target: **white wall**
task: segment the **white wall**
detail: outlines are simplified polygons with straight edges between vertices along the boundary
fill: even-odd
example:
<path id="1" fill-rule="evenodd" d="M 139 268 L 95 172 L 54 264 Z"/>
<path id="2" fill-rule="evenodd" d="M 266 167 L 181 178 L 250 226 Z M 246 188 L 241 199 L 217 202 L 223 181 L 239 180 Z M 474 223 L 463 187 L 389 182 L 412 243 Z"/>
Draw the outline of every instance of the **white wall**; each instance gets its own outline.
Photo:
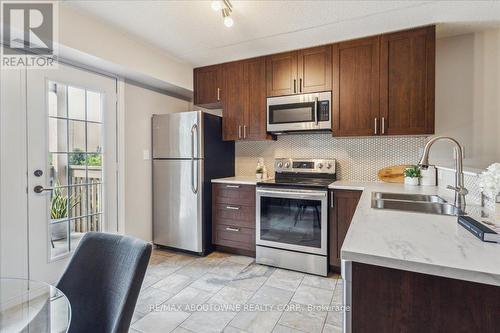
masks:
<path id="1" fill-rule="evenodd" d="M 151 156 L 151 115 L 156 114 L 162 114 L 189 110 L 191 106 L 188 102 L 126 83 L 124 91 L 125 119 L 125 213 L 125 234 L 137 237 L 148 241 L 152 241 L 152 159 L 144 160 L 143 155 L 144 150 L 148 150 Z"/>
<path id="2" fill-rule="evenodd" d="M 465 147 L 465 165 L 472 167 L 483 168 L 494 162 L 500 162 L 500 96 L 500 28 L 481 32 L 440 39 L 436 41 L 436 134 L 451 136 L 458 139 Z M 432 153 L 432 159 L 447 165 L 453 164 L 452 151 L 449 145 L 445 143 L 436 143 Z"/>
<path id="3" fill-rule="evenodd" d="M 145 43 L 140 39 L 80 11 L 75 10 L 60 2 L 59 9 L 59 43 L 65 46 L 111 63 L 133 72 L 142 74 L 150 77 L 154 80 L 162 81 L 189 90 L 193 90 L 193 82 L 192 65 L 186 62 L 178 60 L 169 54 L 158 48 Z"/>

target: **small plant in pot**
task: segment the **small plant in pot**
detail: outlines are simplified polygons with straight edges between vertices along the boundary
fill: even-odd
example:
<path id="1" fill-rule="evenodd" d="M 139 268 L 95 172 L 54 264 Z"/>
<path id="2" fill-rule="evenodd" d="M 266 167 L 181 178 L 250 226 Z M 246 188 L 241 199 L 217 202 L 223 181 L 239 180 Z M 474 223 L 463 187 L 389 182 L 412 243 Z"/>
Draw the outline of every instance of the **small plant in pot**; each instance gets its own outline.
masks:
<path id="1" fill-rule="evenodd" d="M 420 169 L 416 166 L 412 166 L 407 168 L 404 170 L 404 183 L 407 185 L 419 185 L 419 180 L 421 176 L 421 174 Z"/>

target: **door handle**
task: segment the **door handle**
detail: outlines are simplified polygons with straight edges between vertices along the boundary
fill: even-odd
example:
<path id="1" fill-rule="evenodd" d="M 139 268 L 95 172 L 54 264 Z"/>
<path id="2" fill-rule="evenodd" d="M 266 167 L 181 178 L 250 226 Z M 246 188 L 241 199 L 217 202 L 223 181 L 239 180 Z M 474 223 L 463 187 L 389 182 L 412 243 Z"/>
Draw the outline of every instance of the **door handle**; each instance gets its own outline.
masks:
<path id="1" fill-rule="evenodd" d="M 227 231 L 239 232 L 240 230 L 239 228 L 227 227 L 224 229 Z"/>
<path id="2" fill-rule="evenodd" d="M 294 93 L 298 92 L 297 91 L 296 86 L 296 79 L 293 80 L 294 89 Z"/>
<path id="3" fill-rule="evenodd" d="M 333 208 L 334 206 L 334 193 L 332 190 L 330 193 L 330 207 Z"/>
<path id="4" fill-rule="evenodd" d="M 240 207 L 232 206 L 226 206 L 226 209 L 233 210 L 240 210 Z"/>
<path id="5" fill-rule="evenodd" d="M 377 135 L 378 133 L 378 128 L 377 130 L 378 126 L 378 119 L 379 118 L 375 117 L 374 122 L 374 134 Z"/>
<path id="6" fill-rule="evenodd" d="M 242 138 L 241 129 L 242 131 L 242 126 L 240 125 L 238 125 L 238 138 L 241 139 Z"/>
<path id="7" fill-rule="evenodd" d="M 191 185 L 193 193 L 197 194 L 198 190 L 198 171 L 197 169 L 196 176 L 196 181 L 195 178 L 195 173 L 194 168 L 195 170 L 195 152 L 194 154 L 195 146 L 195 132 L 198 137 L 198 125 L 194 123 L 191 129 L 191 150 L 192 154 L 191 159 Z"/>
<path id="8" fill-rule="evenodd" d="M 40 194 L 38 193 L 43 193 L 45 191 L 53 191 L 53 188 L 44 188 L 43 186 L 39 185 L 38 185 L 33 188 L 33 190 L 34 192 Z"/>
<path id="9" fill-rule="evenodd" d="M 382 117 L 381 120 L 381 134 L 385 134 L 385 117 Z"/>
<path id="10" fill-rule="evenodd" d="M 247 127 L 245 124 L 243 127 L 243 138 L 246 139 L 247 135 L 247 129 L 246 131 Z"/>
<path id="11" fill-rule="evenodd" d="M 299 92 L 302 93 L 302 78 L 300 78 L 299 81 Z"/>
<path id="12" fill-rule="evenodd" d="M 217 101 L 220 101 L 220 88 L 217 88 Z"/>
<path id="13" fill-rule="evenodd" d="M 226 188 L 240 188 L 240 186 L 238 185 L 226 185 Z"/>
<path id="14" fill-rule="evenodd" d="M 314 112 L 315 120 L 315 124 L 318 125 L 318 120 L 319 104 L 319 99 L 317 96 L 315 99 L 315 108 Z"/>

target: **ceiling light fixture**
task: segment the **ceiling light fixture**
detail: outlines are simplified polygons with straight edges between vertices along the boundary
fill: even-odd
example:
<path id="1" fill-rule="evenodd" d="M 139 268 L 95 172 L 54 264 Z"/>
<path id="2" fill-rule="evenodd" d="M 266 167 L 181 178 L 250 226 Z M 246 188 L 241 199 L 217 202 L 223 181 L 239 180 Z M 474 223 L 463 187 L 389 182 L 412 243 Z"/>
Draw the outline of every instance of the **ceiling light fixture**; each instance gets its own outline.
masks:
<path id="1" fill-rule="evenodd" d="M 221 11 L 223 19 L 223 22 L 226 27 L 232 27 L 234 23 L 234 20 L 230 16 L 232 12 L 232 5 L 229 0 L 223 0 L 221 1 L 212 1 L 211 8 L 215 11 Z"/>

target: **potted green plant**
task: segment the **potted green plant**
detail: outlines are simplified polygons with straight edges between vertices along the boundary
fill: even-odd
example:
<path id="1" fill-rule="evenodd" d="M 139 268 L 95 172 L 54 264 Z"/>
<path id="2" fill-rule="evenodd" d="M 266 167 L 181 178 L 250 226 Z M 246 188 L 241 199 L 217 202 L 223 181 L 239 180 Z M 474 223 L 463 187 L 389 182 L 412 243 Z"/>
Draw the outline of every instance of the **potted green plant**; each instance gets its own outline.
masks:
<path id="1" fill-rule="evenodd" d="M 421 176 L 421 174 L 420 169 L 416 166 L 412 166 L 407 168 L 404 170 L 404 183 L 407 185 L 411 185 L 416 186 L 414 185 L 419 185 L 419 180 Z"/>

